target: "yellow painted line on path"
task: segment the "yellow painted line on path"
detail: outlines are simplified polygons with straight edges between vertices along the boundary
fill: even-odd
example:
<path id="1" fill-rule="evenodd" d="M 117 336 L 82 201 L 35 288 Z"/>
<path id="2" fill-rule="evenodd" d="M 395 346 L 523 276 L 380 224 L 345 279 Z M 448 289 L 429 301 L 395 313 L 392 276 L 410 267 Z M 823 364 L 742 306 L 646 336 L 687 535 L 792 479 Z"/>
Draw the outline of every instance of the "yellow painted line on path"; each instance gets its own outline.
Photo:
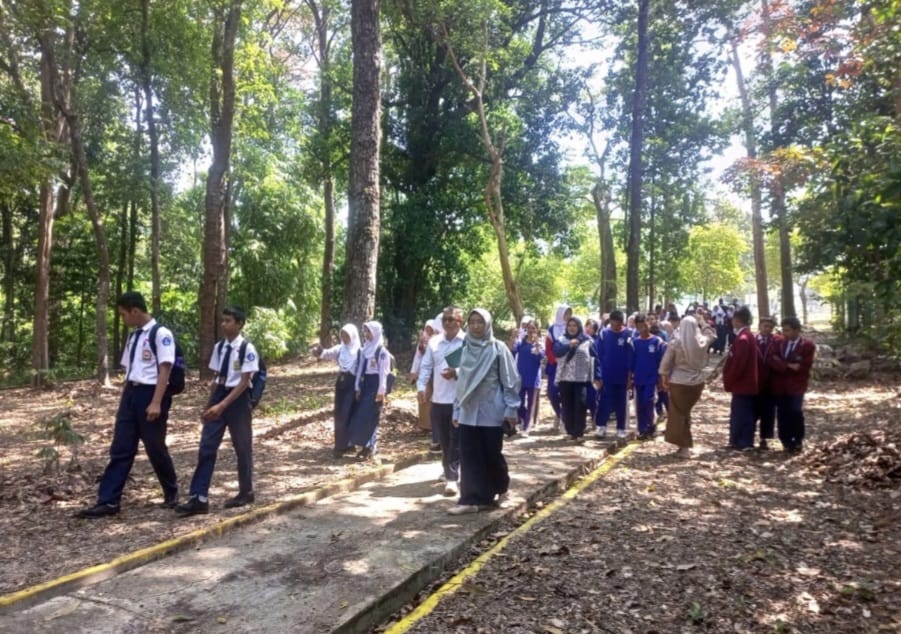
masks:
<path id="1" fill-rule="evenodd" d="M 108 562 L 80 570 L 0 597 L 0 611 L 20 603 L 28 603 L 49 598 L 79 587 L 100 581 L 159 559 L 166 555 L 200 543 L 207 538 L 221 537 L 225 533 L 238 527 L 303 506 L 310 505 L 324 498 L 353 490 L 364 484 L 377 480 L 391 473 L 423 461 L 428 454 L 418 454 L 392 464 L 382 465 L 374 470 L 321 487 L 220 521 L 214 525 L 201 528 L 155 545 L 127 553 Z M 99 523 L 105 520 L 85 520 Z"/>
<path id="2" fill-rule="evenodd" d="M 474 576 L 496 555 L 506 548 L 511 540 L 526 533 L 567 504 L 588 487 L 603 477 L 639 446 L 640 442 L 631 442 L 616 453 L 607 457 L 602 464 L 593 471 L 573 484 L 559 497 L 538 511 L 524 523 L 498 541 L 494 546 L 482 554 L 433 593 L 410 613 L 398 622 L 385 630 L 385 634 L 404 634 L 421 620 L 433 612 L 442 599 L 455 593 L 469 579 Z"/>

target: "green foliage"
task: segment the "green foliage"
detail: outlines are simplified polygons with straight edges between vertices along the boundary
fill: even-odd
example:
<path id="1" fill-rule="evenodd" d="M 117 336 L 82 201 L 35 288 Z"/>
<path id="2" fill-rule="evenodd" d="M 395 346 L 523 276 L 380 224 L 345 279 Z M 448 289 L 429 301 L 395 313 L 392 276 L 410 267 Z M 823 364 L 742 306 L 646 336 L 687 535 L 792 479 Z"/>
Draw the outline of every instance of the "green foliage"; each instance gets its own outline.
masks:
<path id="1" fill-rule="evenodd" d="M 747 248 L 747 244 L 734 228 L 724 225 L 715 223 L 710 225 L 693 227 L 689 237 L 687 254 L 681 265 L 685 276 L 686 290 L 695 294 L 705 301 L 709 298 L 721 295 L 736 294 L 744 284 L 744 274 L 739 262 L 739 257 Z"/>
<path id="2" fill-rule="evenodd" d="M 283 358 L 292 348 L 292 318 L 290 309 L 277 310 L 256 305 L 250 312 L 243 333 L 255 346 L 264 358 L 274 361 Z"/>
<path id="3" fill-rule="evenodd" d="M 42 419 L 39 423 L 38 439 L 51 441 L 53 445 L 41 447 L 36 453 L 36 457 L 43 461 L 45 473 L 58 472 L 62 455 L 59 448 L 65 448 L 70 457 L 66 469 L 70 470 L 78 468 L 78 448 L 86 439 L 75 431 L 71 424 L 71 412 L 65 411 Z"/>

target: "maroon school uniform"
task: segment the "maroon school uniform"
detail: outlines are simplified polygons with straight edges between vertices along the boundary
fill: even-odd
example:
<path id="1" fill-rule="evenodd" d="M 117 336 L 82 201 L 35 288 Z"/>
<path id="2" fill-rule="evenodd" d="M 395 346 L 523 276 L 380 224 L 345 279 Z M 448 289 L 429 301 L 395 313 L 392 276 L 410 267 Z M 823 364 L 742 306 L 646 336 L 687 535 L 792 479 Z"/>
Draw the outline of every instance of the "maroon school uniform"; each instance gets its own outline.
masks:
<path id="1" fill-rule="evenodd" d="M 802 336 L 793 341 L 787 340 L 782 341 L 778 349 L 779 353 L 771 358 L 770 365 L 774 371 L 772 377 L 772 390 L 776 400 L 778 431 L 779 439 L 786 451 L 793 453 L 801 451 L 806 431 L 803 404 L 804 395 L 807 391 L 811 369 L 815 355 L 815 344 Z M 795 370 L 788 367 L 788 364 L 799 364 L 799 369 Z"/>
<path id="2" fill-rule="evenodd" d="M 759 384 L 757 359 L 758 355 L 756 340 L 750 329 L 746 327 L 736 336 L 723 369 L 723 382 L 725 391 L 738 395 L 754 396 L 758 393 Z"/>

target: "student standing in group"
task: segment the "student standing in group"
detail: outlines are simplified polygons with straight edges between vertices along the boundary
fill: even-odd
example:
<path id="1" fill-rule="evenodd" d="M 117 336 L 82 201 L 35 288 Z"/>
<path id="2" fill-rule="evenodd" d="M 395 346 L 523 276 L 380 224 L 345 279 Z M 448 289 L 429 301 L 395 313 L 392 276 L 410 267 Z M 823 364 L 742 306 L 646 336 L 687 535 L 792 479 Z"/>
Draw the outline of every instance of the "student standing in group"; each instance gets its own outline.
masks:
<path id="1" fill-rule="evenodd" d="M 126 326 L 134 329 L 128 338 L 120 362 L 125 369 L 125 381 L 117 413 L 110 451 L 110 459 L 99 484 L 97 504 L 78 512 L 79 517 L 92 519 L 117 514 L 120 510 L 121 497 L 137 452 L 139 441 L 143 443 L 147 455 L 163 491 L 163 507 L 172 508 L 177 504 L 178 492 L 176 473 L 166 443 L 167 422 L 172 397 L 167 391 L 170 373 L 175 360 L 175 339 L 170 330 L 158 324 L 149 313 L 143 295 L 130 290 L 117 299 L 117 310 Z"/>
<path id="2" fill-rule="evenodd" d="M 593 360 L 592 338 L 585 334 L 581 320 L 575 316 L 568 320 L 565 333 L 557 338 L 554 351 L 558 361 L 556 377 L 560 394 L 562 418 L 567 438 L 581 442 L 585 432 L 587 411 L 587 387 L 592 381 L 594 373 Z"/>
<path id="3" fill-rule="evenodd" d="M 513 351 L 517 369 L 521 379 L 520 398 L 518 413 L 521 432 L 524 437 L 528 437 L 531 429 L 537 420 L 538 413 L 542 363 L 545 358 L 545 351 L 539 340 L 540 334 L 537 320 L 530 318 L 525 327 L 526 332 L 523 338 L 515 344 Z"/>
<path id="4" fill-rule="evenodd" d="M 334 438 L 333 457 L 339 459 L 353 448 L 348 439 L 350 418 L 355 404 L 356 378 L 356 372 L 361 346 L 357 327 L 349 323 L 343 326 L 339 334 L 340 343 L 334 346 L 323 350 L 320 346 L 314 347 L 314 354 L 318 360 L 337 360 L 339 371 L 335 384 L 334 407 Z"/>
<path id="5" fill-rule="evenodd" d="M 586 390 L 586 403 L 589 415 L 589 419 L 592 423 L 596 420 L 598 405 L 599 393 L 594 384 L 594 371 L 593 369 L 591 379 Z M 589 317 L 585 322 L 584 327 L 585 332 L 591 339 L 593 362 L 596 363 L 594 356 L 596 349 L 598 335 L 601 329 L 601 325 L 599 321 Z"/>
<path id="6" fill-rule="evenodd" d="M 408 375 L 408 381 L 416 386 L 420 371 L 422 358 L 425 353 L 427 345 L 433 336 L 442 332 L 441 315 L 426 322 L 419 336 L 415 350 L 410 373 Z M 432 383 L 426 385 L 426 399 L 425 404 L 418 404 L 418 416 L 419 428 L 424 431 L 428 431 L 431 435 L 432 443 L 429 450 L 435 451 L 440 450 L 440 436 L 437 430 L 432 427 L 428 403 L 431 399 Z"/>
<path id="7" fill-rule="evenodd" d="M 655 416 L 655 399 L 659 382 L 659 367 L 667 345 L 661 338 L 651 334 L 647 317 L 640 313 L 635 316 L 637 334 L 632 339 L 632 352 L 630 364 L 636 411 L 638 438 L 643 441 L 653 438 L 656 433 Z"/>
<path id="8" fill-rule="evenodd" d="M 747 306 L 741 306 L 733 311 L 732 321 L 734 333 L 734 339 L 723 368 L 723 381 L 724 389 L 732 394 L 730 409 L 730 418 L 729 449 L 746 452 L 753 450 L 755 425 L 754 406 L 759 387 L 758 370 L 758 353 L 756 340 L 750 329 L 753 320 L 750 310 Z"/>
<path id="9" fill-rule="evenodd" d="M 632 331 L 628 330 L 624 324 L 625 317 L 622 311 L 616 309 L 610 313 L 609 325 L 601 331 L 596 344 L 595 387 L 600 393 L 595 436 L 603 439 L 607 432 L 607 422 L 613 412 L 616 416 L 617 438 L 626 438 L 628 386 Z"/>
<path id="10" fill-rule="evenodd" d="M 778 353 L 782 338 L 773 332 L 775 327 L 775 319 L 770 316 L 764 316 L 759 319 L 759 329 L 756 339 L 758 354 L 758 372 L 759 386 L 758 393 L 755 399 L 755 423 L 759 420 L 760 449 L 765 450 L 769 449 L 768 441 L 774 439 L 775 425 L 775 398 L 772 391 L 772 374 L 771 363 L 772 357 Z"/>
<path id="11" fill-rule="evenodd" d="M 461 478 L 459 503 L 448 511 L 454 515 L 472 513 L 495 507 L 507 497 L 510 479 L 507 464 L 503 455 L 504 423 L 515 424 L 519 397 L 520 380 L 510 349 L 493 338 L 492 317 L 486 310 L 477 308 L 470 313 L 467 320 L 468 329 L 466 334 L 459 367 L 453 373 L 457 380 L 454 414 L 454 424 L 459 425 L 461 453 Z"/>
<path id="12" fill-rule="evenodd" d="M 457 495 L 459 478 L 460 460 L 459 431 L 453 424 L 453 406 L 456 394 L 456 383 L 455 372 L 447 357 L 459 351 L 463 344 L 464 336 L 462 332 L 463 315 L 461 309 L 453 305 L 444 309 L 442 316 L 442 334 L 432 337 L 429 341 L 422 359 L 417 382 L 417 399 L 419 403 L 430 401 L 430 418 L 432 427 L 437 430 L 442 454 L 442 473 L 445 484 L 444 495 L 451 496 Z M 433 387 L 430 396 L 426 388 L 431 381 Z"/>
<path id="13" fill-rule="evenodd" d="M 670 333 L 660 325 L 657 314 L 651 312 L 646 315 L 648 327 L 651 334 L 656 336 L 663 340 L 664 344 L 668 344 L 671 338 Z M 655 403 L 655 410 L 658 424 L 662 422 L 665 418 L 669 408 L 669 393 L 658 388 Z"/>
<path id="14" fill-rule="evenodd" d="M 356 404 L 349 423 L 349 444 L 361 447 L 355 458 L 365 460 L 377 455 L 377 435 L 380 418 L 387 391 L 387 379 L 390 369 L 391 357 L 387 349 L 382 343 L 382 326 L 377 320 L 364 323 L 362 330 L 364 343 L 361 350 L 360 359 L 356 372 L 355 387 Z"/>
<path id="15" fill-rule="evenodd" d="M 250 390 L 252 376 L 260 369 L 256 348 L 240 334 L 246 322 L 246 315 L 241 308 L 233 306 L 224 308 L 220 325 L 224 338 L 214 347 L 208 367 L 217 372 L 208 404 L 202 415 L 203 424 L 198 453 L 198 462 L 191 482 L 188 501 L 176 507 L 175 512 L 182 517 L 209 513 L 208 494 L 220 444 L 227 428 L 236 454 L 239 486 L 238 494 L 223 504 L 226 509 L 254 503 L 252 445 L 252 407 Z"/>
<path id="16" fill-rule="evenodd" d="M 779 439 L 787 453 L 798 453 L 802 452 L 805 433 L 805 422 L 803 408 L 804 396 L 808 388 L 811 370 L 815 356 L 816 347 L 813 341 L 801 335 L 801 324 L 797 317 L 784 317 L 781 323 L 783 340 L 778 347 L 778 354 L 772 358 L 772 365 L 775 371 L 772 380 L 772 387 L 776 402 Z"/>
<path id="17" fill-rule="evenodd" d="M 710 327 L 701 332 L 694 317 L 686 316 L 684 320 L 680 320 L 680 336 L 671 340 L 661 361 L 659 371 L 661 388 L 669 393 L 669 410 L 664 439 L 668 442 L 677 446 L 676 455 L 683 458 L 690 458 L 693 445 L 691 430 L 691 410 L 700 398 L 705 385 L 705 377 L 703 372 L 708 360 L 708 350 L 716 335 Z"/>
<path id="18" fill-rule="evenodd" d="M 561 405 L 558 385 L 556 381 L 557 360 L 554 350 L 556 339 L 564 334 L 568 320 L 572 315 L 572 308 L 566 304 L 562 304 L 557 309 L 554 323 L 549 327 L 545 341 L 546 366 L 547 390 L 548 398 L 556 417 L 555 426 L 555 431 L 559 431 L 561 416 Z"/>

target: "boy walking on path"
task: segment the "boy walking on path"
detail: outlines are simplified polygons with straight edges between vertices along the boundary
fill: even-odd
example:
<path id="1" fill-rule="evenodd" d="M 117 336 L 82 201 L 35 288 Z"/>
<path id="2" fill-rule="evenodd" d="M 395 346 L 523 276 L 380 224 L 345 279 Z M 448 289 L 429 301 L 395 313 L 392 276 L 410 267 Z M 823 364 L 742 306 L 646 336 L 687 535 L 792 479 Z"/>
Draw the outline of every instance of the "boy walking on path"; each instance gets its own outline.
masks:
<path id="1" fill-rule="evenodd" d="M 170 330 L 158 324 L 148 312 L 145 300 L 140 293 L 132 291 L 122 294 L 117 301 L 117 310 L 126 326 L 134 329 L 127 339 L 120 364 L 126 369 L 124 388 L 120 399 L 110 451 L 110 459 L 100 482 L 96 506 L 80 510 L 77 517 L 92 519 L 119 513 L 122 493 L 136 456 L 139 440 L 144 444 L 145 451 L 163 490 L 163 507 L 172 508 L 177 503 L 178 491 L 175 469 L 165 442 L 168 416 L 172 397 L 167 391 L 170 373 L 175 360 L 175 339 Z"/>
<path id="2" fill-rule="evenodd" d="M 759 388 L 758 371 L 758 353 L 756 340 L 750 329 L 753 320 L 748 306 L 742 306 L 734 311 L 732 321 L 735 337 L 723 368 L 723 382 L 725 391 L 732 393 L 730 417 L 729 449 L 741 451 L 749 451 L 753 449 L 755 424 L 754 407 Z"/>
<path id="3" fill-rule="evenodd" d="M 202 415 L 203 425 L 198 454 L 198 462 L 190 486 L 190 496 L 186 502 L 176 507 L 176 513 L 182 517 L 209 512 L 208 494 L 218 452 L 225 430 L 228 429 L 237 458 L 239 489 L 238 495 L 225 502 L 225 509 L 254 503 L 252 480 L 252 427 L 251 378 L 259 369 L 259 359 L 256 348 L 240 334 L 247 320 L 244 311 L 237 307 L 228 307 L 223 310 L 221 327 L 224 337 L 214 348 L 208 367 L 217 372 L 208 405 Z"/>
<path id="4" fill-rule="evenodd" d="M 613 412 L 616 416 L 617 437 L 622 438 L 626 437 L 627 413 L 627 390 L 629 375 L 632 331 L 624 326 L 625 318 L 622 311 L 616 310 L 611 312 L 609 325 L 603 329 L 596 341 L 595 388 L 600 391 L 599 403 L 596 421 L 596 437 L 602 438 L 606 437 L 608 419 Z"/>

